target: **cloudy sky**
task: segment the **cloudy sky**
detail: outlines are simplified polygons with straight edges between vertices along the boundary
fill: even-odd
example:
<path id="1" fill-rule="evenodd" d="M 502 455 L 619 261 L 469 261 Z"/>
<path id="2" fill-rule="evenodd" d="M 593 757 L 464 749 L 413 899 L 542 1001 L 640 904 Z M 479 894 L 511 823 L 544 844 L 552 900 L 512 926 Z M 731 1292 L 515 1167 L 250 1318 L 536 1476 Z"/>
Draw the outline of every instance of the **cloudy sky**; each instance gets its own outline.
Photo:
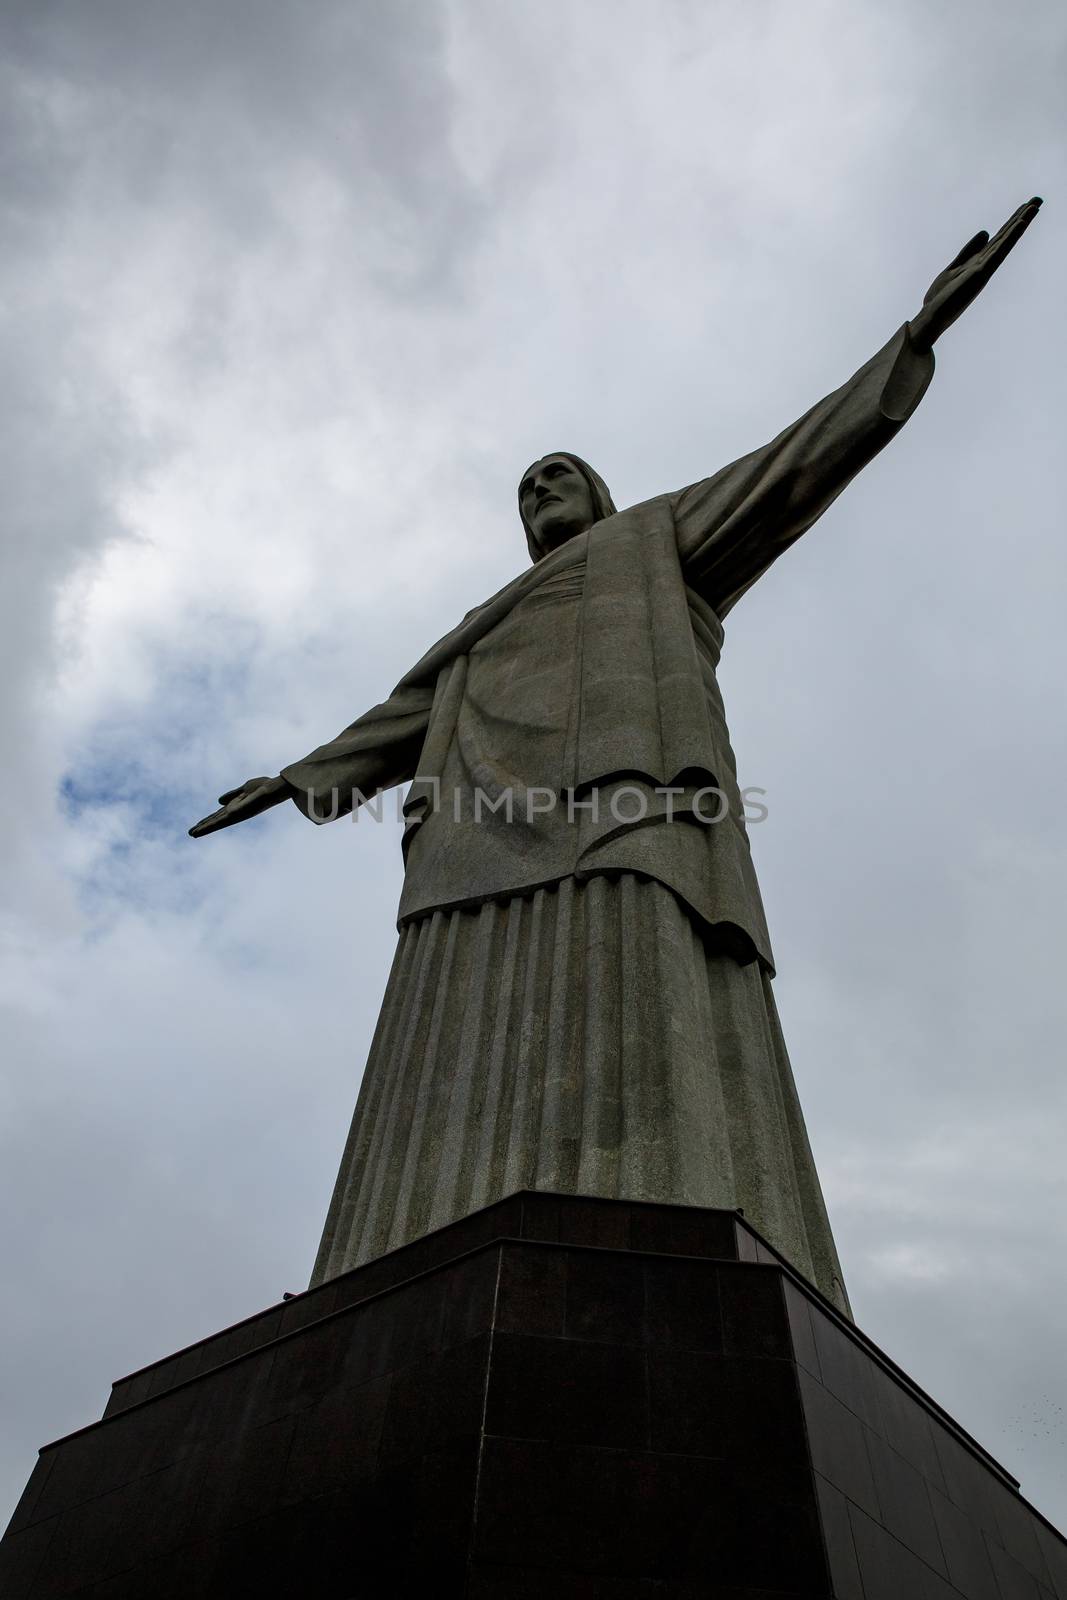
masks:
<path id="1" fill-rule="evenodd" d="M 222 790 L 301 755 L 381 697 L 429 643 L 524 565 L 513 486 L 532 457 L 570 447 L 598 465 L 620 505 L 694 481 L 766 440 L 862 363 L 917 307 L 930 280 L 966 239 L 1037 191 L 1047 208 L 989 289 L 939 345 L 936 382 L 904 433 L 732 614 L 723 677 L 743 782 L 767 789 L 770 818 L 752 834 L 780 966 L 778 999 L 859 1323 L 1012 1471 L 1041 1510 L 1067 1524 L 1065 1081 L 1063 625 L 1063 126 L 1058 106 L 1066 28 L 1054 1 L 880 0 L 316 0 L 3 0 L 0 120 L 4 530 L 0 691 L 4 1076 L 0 1113 L 4 1298 L 0 1518 L 21 1489 L 38 1445 L 98 1416 L 112 1379 L 305 1286 L 390 960 L 401 864 L 393 826 L 311 828 L 290 809 L 195 844 L 184 833 Z"/>

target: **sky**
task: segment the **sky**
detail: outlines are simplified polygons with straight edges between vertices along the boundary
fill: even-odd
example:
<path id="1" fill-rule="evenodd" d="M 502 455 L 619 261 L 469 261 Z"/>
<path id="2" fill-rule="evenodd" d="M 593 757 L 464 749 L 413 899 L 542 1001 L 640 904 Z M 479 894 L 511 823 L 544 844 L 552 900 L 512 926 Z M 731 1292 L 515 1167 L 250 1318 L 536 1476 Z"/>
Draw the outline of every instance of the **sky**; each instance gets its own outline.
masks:
<path id="1" fill-rule="evenodd" d="M 932 388 L 902 434 L 731 614 L 721 677 L 743 784 L 765 788 L 769 815 L 751 834 L 778 961 L 777 999 L 859 1325 L 1013 1473 L 1038 1509 L 1067 1527 L 1065 1075 L 1064 600 L 1063 12 L 1052 0 L 896 0 L 390 0 L 0 1 L 0 443 L 4 479 L 0 726 L 9 782 L 1 791 L 0 1271 L 5 1291 L 0 1378 L 0 1520 L 19 1495 L 40 1445 L 98 1417 L 112 1380 L 306 1286 L 392 954 L 401 869 L 395 824 L 311 828 L 291 807 L 195 843 L 185 833 L 222 791 L 301 756 L 381 698 L 434 640 L 525 565 L 514 487 L 531 459 L 565 448 L 594 462 L 622 506 L 694 482 L 769 439 L 864 363 L 919 306 L 928 284 L 967 239 L 1037 192 L 1046 208 L 986 291 L 941 341 Z"/>

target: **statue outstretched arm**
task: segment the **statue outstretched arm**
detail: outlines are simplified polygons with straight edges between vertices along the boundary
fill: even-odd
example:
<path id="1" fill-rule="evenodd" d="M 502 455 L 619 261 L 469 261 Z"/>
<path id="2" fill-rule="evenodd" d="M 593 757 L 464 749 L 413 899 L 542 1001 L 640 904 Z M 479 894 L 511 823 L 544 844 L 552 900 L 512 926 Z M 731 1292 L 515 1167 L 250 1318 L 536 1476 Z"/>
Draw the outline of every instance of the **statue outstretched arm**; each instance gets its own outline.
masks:
<path id="1" fill-rule="evenodd" d="M 249 819 L 290 798 L 308 818 L 319 823 L 340 817 L 383 790 L 410 780 L 417 773 L 419 755 L 426 735 L 433 698 L 432 687 L 399 687 L 389 700 L 367 712 L 335 738 L 284 769 L 278 777 L 258 777 L 220 796 L 220 807 L 189 830 L 191 837 L 198 838 Z"/>
<path id="2" fill-rule="evenodd" d="M 920 311 L 854 376 L 766 446 L 683 491 L 673 501 L 679 548 L 686 579 L 722 617 L 787 547 L 811 526 L 859 471 L 893 438 L 918 404 L 933 374 L 933 343 L 977 296 L 1037 214 L 1041 201 L 1034 199 L 1021 206 L 992 240 L 985 232 L 977 234 L 931 284 Z"/>

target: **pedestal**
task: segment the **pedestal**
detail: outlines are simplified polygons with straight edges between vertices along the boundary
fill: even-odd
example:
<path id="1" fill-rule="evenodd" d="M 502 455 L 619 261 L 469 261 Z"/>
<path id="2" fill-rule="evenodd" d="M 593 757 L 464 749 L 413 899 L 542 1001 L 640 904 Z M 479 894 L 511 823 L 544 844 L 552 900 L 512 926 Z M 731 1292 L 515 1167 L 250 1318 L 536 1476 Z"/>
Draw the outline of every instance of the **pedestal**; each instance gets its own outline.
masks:
<path id="1" fill-rule="evenodd" d="M 733 1213 L 523 1193 L 267 1311 L 116 1383 L 102 1421 L 44 1448 L 0 1549 L 0 1595 L 9 1600 L 78 1595 L 100 1600 L 228 1600 L 247 1595 L 339 1600 L 412 1594 L 480 1600 L 789 1600 L 1067 1600 L 1067 1544 L 1021 1497 L 1013 1479 Z"/>

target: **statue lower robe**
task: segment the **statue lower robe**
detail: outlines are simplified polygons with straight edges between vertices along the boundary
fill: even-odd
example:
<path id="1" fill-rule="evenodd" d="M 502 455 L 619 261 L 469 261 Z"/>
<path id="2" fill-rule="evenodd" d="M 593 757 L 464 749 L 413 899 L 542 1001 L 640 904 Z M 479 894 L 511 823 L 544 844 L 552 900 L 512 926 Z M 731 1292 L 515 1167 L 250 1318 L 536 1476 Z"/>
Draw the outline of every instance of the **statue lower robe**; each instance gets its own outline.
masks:
<path id="1" fill-rule="evenodd" d="M 323 821 L 397 782 L 410 781 L 400 940 L 312 1280 L 317 1283 L 523 1187 L 742 1209 L 753 1224 L 842 1311 L 849 1307 L 771 992 L 772 959 L 716 675 L 725 613 L 902 425 L 929 383 L 933 357 L 915 354 L 903 329 L 868 365 L 769 445 L 690 488 L 607 517 L 545 557 L 437 644 L 388 700 L 284 773 L 302 810 Z M 711 784 L 726 796 L 726 816 L 712 823 L 698 793 Z M 555 803 L 529 806 L 534 790 Z"/>
<path id="2" fill-rule="evenodd" d="M 763 965 L 709 952 L 703 933 L 673 893 L 657 882 L 628 873 L 560 884 L 474 910 L 438 911 L 403 928 L 312 1280 L 317 1283 L 522 1188 L 730 1208 L 739 1206 L 795 1267 L 847 1314 L 845 1289 L 767 974 Z"/>

